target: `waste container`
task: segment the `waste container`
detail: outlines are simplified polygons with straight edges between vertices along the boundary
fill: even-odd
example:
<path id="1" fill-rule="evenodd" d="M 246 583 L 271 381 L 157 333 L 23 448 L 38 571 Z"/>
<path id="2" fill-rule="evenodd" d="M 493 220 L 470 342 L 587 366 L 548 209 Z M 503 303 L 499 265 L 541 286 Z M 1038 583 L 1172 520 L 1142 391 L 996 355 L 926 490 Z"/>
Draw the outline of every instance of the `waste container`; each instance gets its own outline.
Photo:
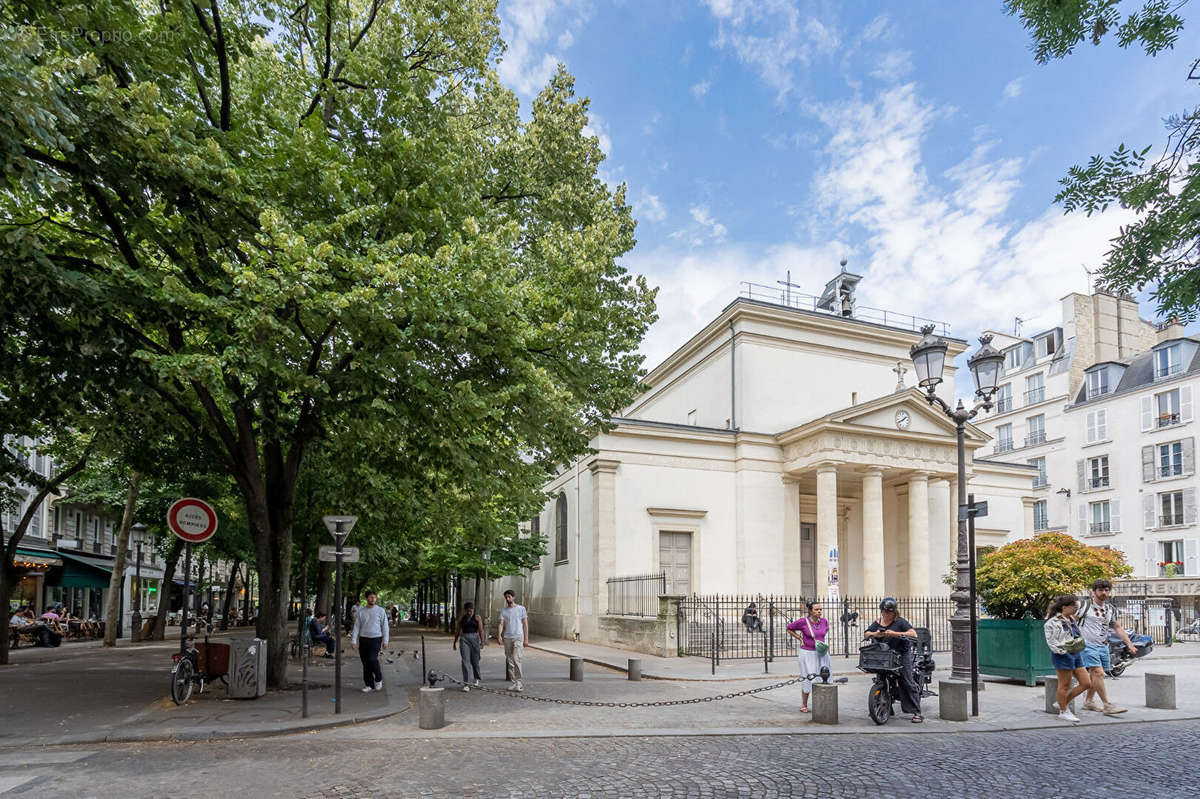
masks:
<path id="1" fill-rule="evenodd" d="M 233 698 L 256 698 L 265 695 L 267 674 L 267 641 L 260 638 L 238 637 L 231 639 L 228 682 L 228 697 Z"/>

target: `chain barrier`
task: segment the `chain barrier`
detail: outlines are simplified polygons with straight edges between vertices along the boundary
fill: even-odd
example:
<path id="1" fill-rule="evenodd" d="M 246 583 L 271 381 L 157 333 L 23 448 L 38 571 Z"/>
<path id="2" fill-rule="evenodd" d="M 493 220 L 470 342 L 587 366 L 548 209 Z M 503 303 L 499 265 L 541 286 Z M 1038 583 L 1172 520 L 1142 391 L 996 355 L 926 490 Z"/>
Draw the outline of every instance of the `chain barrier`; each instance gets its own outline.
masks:
<path id="1" fill-rule="evenodd" d="M 430 686 L 435 686 L 438 680 L 497 695 L 526 700 L 576 706 L 618 708 L 662 707 L 706 703 L 762 693 L 806 681 L 821 678 L 822 674 L 811 674 L 769 685 L 721 695 L 675 700 L 664 700 L 648 702 L 598 702 L 537 696 L 465 683 L 443 672 L 429 671 L 428 678 Z M 832 682 L 845 683 L 847 678 L 838 678 Z"/>

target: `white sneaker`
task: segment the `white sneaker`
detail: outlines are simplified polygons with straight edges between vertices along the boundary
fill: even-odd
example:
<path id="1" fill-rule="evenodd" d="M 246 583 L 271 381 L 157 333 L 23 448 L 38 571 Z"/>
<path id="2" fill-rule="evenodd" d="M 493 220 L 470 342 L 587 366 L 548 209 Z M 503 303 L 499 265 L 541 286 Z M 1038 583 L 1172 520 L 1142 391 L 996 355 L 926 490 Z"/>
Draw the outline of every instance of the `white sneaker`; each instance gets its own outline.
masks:
<path id="1" fill-rule="evenodd" d="M 1068 709 L 1059 713 L 1057 717 L 1061 720 L 1079 724 L 1080 719 Z"/>
<path id="2" fill-rule="evenodd" d="M 462 685 L 462 692 L 469 692 L 470 690 L 470 686 L 466 685 Z"/>
<path id="3" fill-rule="evenodd" d="M 479 688 L 481 686 L 481 682 L 479 679 L 475 679 L 473 683 L 473 687 Z"/>
<path id="4" fill-rule="evenodd" d="M 367 686 L 362 689 L 362 692 L 366 693 L 371 692 L 374 690 L 372 686 Z"/>
<path id="5" fill-rule="evenodd" d="M 374 685 L 374 690 L 379 691 L 383 689 L 383 683 L 381 680 L 380 682 L 376 682 Z"/>
<path id="6" fill-rule="evenodd" d="M 519 681 L 515 683 L 515 691 L 518 692 L 523 692 L 523 684 Z"/>

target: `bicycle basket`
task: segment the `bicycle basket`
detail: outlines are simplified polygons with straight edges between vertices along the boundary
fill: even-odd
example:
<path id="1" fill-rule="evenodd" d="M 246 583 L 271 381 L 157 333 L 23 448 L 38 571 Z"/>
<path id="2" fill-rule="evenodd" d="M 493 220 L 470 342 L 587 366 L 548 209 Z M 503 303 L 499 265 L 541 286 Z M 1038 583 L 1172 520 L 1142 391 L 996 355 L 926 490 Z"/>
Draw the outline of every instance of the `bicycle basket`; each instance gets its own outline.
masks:
<path id="1" fill-rule="evenodd" d="M 884 645 L 875 644 L 861 649 L 858 668 L 865 671 L 883 671 L 900 669 L 900 653 Z"/>

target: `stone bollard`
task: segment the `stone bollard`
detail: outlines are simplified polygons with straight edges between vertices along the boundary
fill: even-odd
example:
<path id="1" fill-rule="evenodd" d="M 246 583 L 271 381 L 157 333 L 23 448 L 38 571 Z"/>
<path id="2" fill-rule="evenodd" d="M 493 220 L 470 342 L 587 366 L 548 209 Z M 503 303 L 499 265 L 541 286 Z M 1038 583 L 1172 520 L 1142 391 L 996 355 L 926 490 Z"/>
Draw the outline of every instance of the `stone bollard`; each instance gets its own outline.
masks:
<path id="1" fill-rule="evenodd" d="M 421 686 L 419 700 L 419 728 L 424 729 L 439 729 L 445 726 L 445 699 L 444 688 L 438 687 L 433 688 Z"/>
<path id="2" fill-rule="evenodd" d="M 1177 709 L 1175 681 L 1175 674 L 1151 673 L 1147 672 L 1145 676 L 1146 707 L 1151 708 L 1172 710 Z"/>
<path id="3" fill-rule="evenodd" d="M 955 680 L 949 681 L 939 681 L 939 718 L 943 720 L 960 722 L 968 720 L 968 699 L 971 685 L 967 682 Z"/>
<path id="4" fill-rule="evenodd" d="M 1057 676 L 1045 676 L 1045 712 L 1057 715 L 1060 711 L 1057 705 L 1057 698 L 1058 680 Z M 1068 703 L 1069 710 L 1073 713 L 1076 711 L 1075 698 Z"/>
<path id="5" fill-rule="evenodd" d="M 584 662 L 582 657 L 570 657 L 570 681 L 583 681 L 583 668 Z"/>
<path id="6" fill-rule="evenodd" d="M 641 681 L 641 660 L 630 658 L 628 661 L 628 681 Z"/>
<path id="7" fill-rule="evenodd" d="M 838 685 L 830 683 L 814 683 L 811 698 L 811 713 L 813 722 L 824 724 L 838 724 Z"/>

